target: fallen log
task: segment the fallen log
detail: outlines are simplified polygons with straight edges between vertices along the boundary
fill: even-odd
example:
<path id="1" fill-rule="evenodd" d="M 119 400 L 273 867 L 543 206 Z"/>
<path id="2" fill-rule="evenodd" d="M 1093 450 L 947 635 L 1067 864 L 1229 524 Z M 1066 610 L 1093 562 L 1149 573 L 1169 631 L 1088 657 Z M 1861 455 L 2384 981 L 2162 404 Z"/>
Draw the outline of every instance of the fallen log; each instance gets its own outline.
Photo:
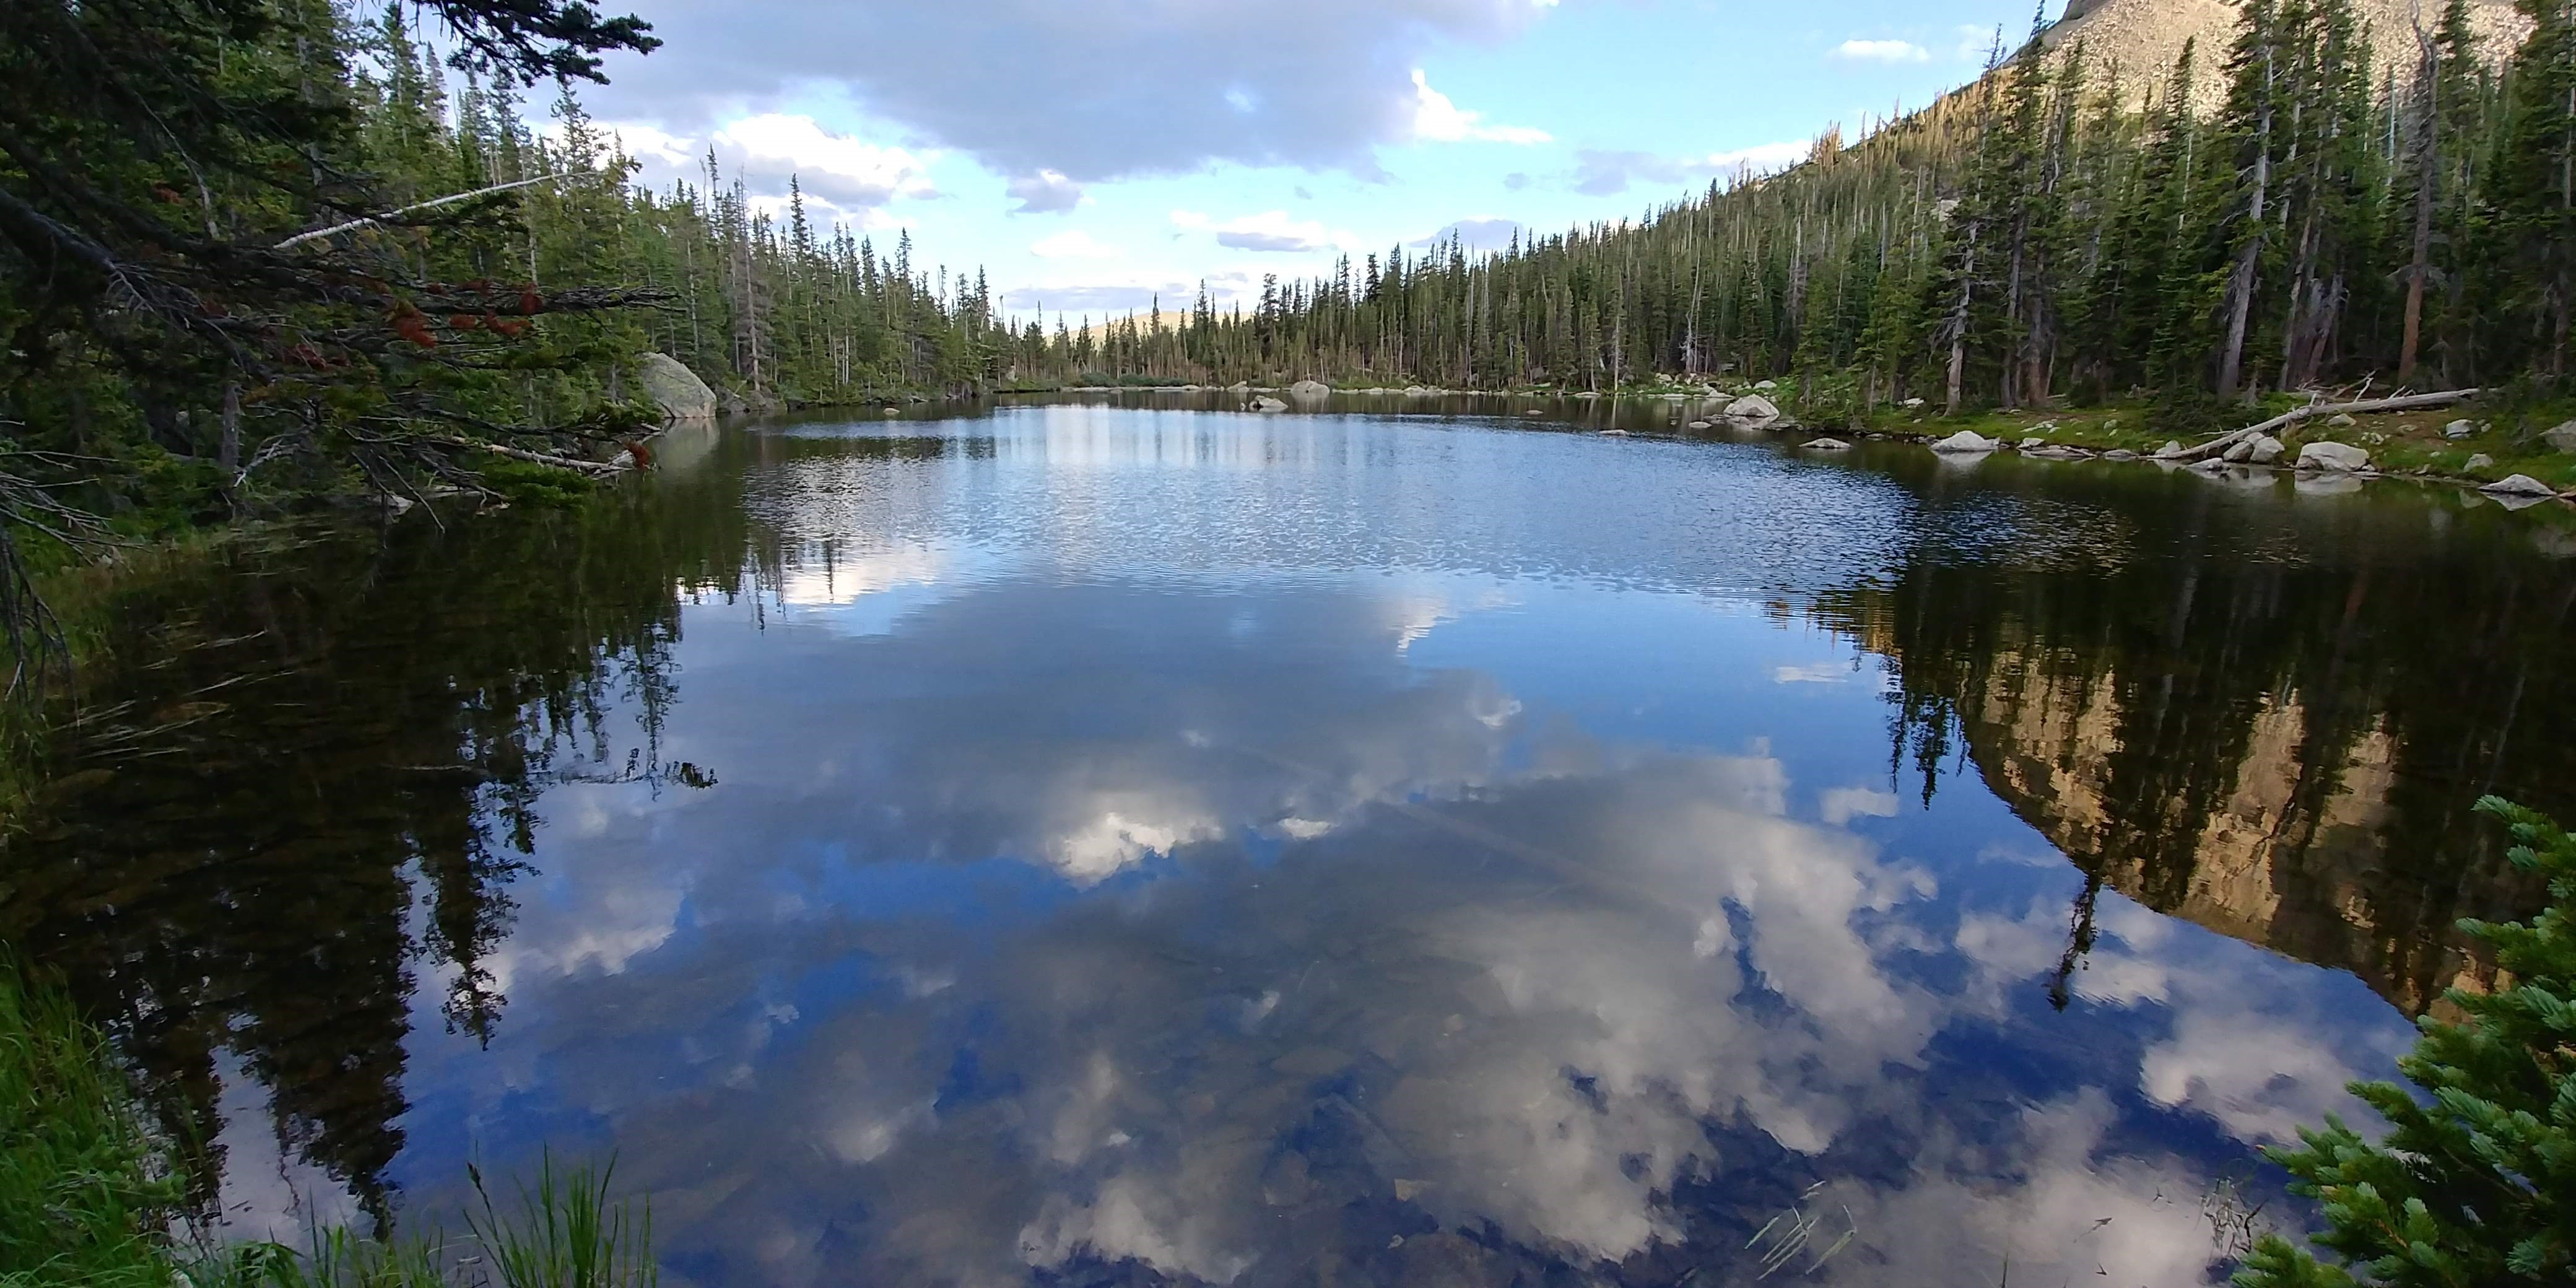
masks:
<path id="1" fill-rule="evenodd" d="M 276 244 L 272 249 L 282 251 L 343 232 L 376 225 L 414 213 L 550 181 L 591 176 L 596 172 L 578 171 L 537 176 L 445 196 L 402 207 L 379 215 L 356 219 L 295 235 Z"/>
<path id="2" fill-rule="evenodd" d="M 2468 389 L 2332 404 L 2320 403 L 2297 409 L 2256 425 L 2225 433 L 2212 440 L 2170 455 L 2159 455 L 2158 459 L 2186 461 L 2223 453 L 2242 443 L 2283 430 L 2310 419 L 2341 414 L 2364 414 L 2402 411 L 2449 405 L 2475 397 L 2481 390 Z"/>
<path id="3" fill-rule="evenodd" d="M 479 442 L 459 437 L 439 436 L 434 440 L 457 447 L 485 451 L 510 458 L 543 465 L 602 476 L 623 473 L 634 467 L 605 462 L 585 461 L 580 459 L 540 453 L 493 443 Z"/>

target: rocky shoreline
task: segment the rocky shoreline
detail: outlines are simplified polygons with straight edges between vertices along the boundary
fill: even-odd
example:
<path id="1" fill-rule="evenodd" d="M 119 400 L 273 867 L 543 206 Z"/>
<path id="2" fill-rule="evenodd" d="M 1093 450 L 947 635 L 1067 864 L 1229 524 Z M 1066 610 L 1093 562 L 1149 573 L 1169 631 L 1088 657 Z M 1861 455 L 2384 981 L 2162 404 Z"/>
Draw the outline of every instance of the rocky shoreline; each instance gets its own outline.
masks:
<path id="1" fill-rule="evenodd" d="M 1797 450 L 1832 452 L 1851 449 L 1855 439 L 1920 443 L 1945 459 L 1964 460 L 1999 454 L 2053 461 L 2146 462 L 2219 474 L 2262 471 L 2323 480 L 2394 479 L 2462 485 L 2514 508 L 2551 502 L 2576 505 L 2576 487 L 2562 489 L 2525 471 L 2498 477 L 2426 467 L 2391 468 L 2376 460 L 2372 447 L 2329 436 L 2292 444 L 2279 435 L 2312 418 L 2349 437 L 2383 438 L 2362 429 L 2361 412 L 2447 407 L 2472 401 L 2479 391 L 2471 390 L 2344 404 L 2313 403 L 2259 424 L 2206 437 L 2193 445 L 2171 440 L 2156 450 L 2100 446 L 2058 440 L 2061 421 L 2041 419 L 2016 439 L 1963 429 L 1948 432 L 1871 425 L 1825 434 L 1802 424 L 1775 401 L 1776 382 L 1765 380 L 1737 392 L 1709 385 L 1615 395 L 1596 391 L 1473 391 L 1419 385 L 1335 388 L 1317 380 L 1302 380 L 1282 386 L 1238 382 L 1230 385 L 1074 386 L 1044 392 L 1079 395 L 1130 394 L 1225 395 L 1240 399 L 1242 410 L 1266 414 L 1319 409 L 1334 396 L 1412 401 L 1457 398 L 1525 403 L 1540 400 L 1662 403 L 1672 408 L 1680 433 L 1725 430 L 1809 435 L 1792 443 Z M 663 431 L 751 409 L 727 401 L 677 361 L 658 353 L 638 358 L 638 384 L 664 414 Z M 2576 419 L 2540 435 L 2554 453 L 2576 456 Z M 2444 427 L 2445 440 L 2469 439 L 2477 424 L 2461 418 Z M 630 468 L 639 462 L 630 447 L 606 464 L 613 469 Z M 2467 470 L 2494 466 L 2494 459 L 2481 453 L 2468 457 Z M 1898 411 L 1921 412 L 1923 399 L 1895 404 Z M 1547 408 L 1531 406 L 1519 413 L 1528 419 L 1547 416 Z M 1635 431 L 1613 428 L 1596 432 L 1624 438 Z M 884 414 L 899 414 L 900 408 L 888 402 Z"/>

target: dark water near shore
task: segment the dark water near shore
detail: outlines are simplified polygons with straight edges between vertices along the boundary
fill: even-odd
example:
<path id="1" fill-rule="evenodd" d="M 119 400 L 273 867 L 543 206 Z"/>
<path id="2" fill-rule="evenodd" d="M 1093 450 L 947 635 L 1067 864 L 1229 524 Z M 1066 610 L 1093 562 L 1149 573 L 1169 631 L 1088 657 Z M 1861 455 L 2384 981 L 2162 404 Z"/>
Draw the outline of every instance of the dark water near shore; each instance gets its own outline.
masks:
<path id="1" fill-rule="evenodd" d="M 2471 802 L 2489 791 L 2576 816 L 2575 543 L 2557 517 L 2385 484 L 2340 495 L 2114 464 L 1950 463 L 1892 444 L 1823 459 L 1760 441 L 1606 438 L 1518 417 L 1269 416 L 1057 404 L 895 419 L 787 421 L 671 439 L 662 474 L 577 513 L 513 513 L 267 543 L 131 584 L 31 832 L 0 861 L 0 929 L 115 1023 L 175 1124 L 207 1143 L 236 1232 L 331 1216 L 417 1226 L 455 1208 L 467 1159 L 506 1173 L 554 1151 L 616 1156 L 620 1185 L 651 1194 L 666 1283 L 1601 1283 L 1910 1282 L 2201 1283 L 2226 1252 L 2213 1206 L 2303 1221 L 2254 1156 L 2392 1065 L 2443 988 L 2492 978 L 2448 926 L 2532 908 Z"/>

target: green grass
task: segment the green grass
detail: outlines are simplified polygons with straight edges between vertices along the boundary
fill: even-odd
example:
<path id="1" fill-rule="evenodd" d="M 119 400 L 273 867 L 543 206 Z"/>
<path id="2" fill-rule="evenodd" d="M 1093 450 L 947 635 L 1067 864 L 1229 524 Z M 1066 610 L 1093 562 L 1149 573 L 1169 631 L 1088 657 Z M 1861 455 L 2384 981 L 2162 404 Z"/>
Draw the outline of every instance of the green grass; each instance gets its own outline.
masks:
<path id="1" fill-rule="evenodd" d="M 78 1015 L 70 1002 L 0 950 L 0 1288 L 648 1288 L 656 1282 L 648 1209 L 611 1198 L 611 1168 L 542 1159 L 535 1176 L 498 1201 L 478 1170 L 468 1169 L 478 1202 L 460 1238 L 436 1232 L 383 1243 L 335 1226 L 310 1229 L 299 1247 L 270 1241 L 193 1247 L 180 1240 L 190 1221 L 178 1150 L 150 1127 L 106 1038 Z"/>
<path id="2" fill-rule="evenodd" d="M 0 1285 L 12 1288 L 60 1285 L 166 1287 L 171 1282 L 164 1230 L 182 1195 L 167 1151 L 149 1130 L 101 1035 L 84 1023 L 60 994 L 31 985 L 13 960 L 0 959 Z"/>

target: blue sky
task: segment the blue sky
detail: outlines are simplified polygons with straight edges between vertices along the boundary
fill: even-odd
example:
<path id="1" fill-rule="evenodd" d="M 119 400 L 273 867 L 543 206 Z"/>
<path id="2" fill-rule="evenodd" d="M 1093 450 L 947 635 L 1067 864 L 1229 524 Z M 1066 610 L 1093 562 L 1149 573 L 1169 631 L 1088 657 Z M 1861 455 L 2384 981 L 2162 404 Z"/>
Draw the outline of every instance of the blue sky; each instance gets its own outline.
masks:
<path id="1" fill-rule="evenodd" d="M 611 62 L 612 83 L 584 100 L 647 167 L 641 179 L 658 187 L 696 170 L 709 146 L 756 197 L 776 202 L 796 173 L 818 219 L 844 221 L 890 249 L 898 228 L 910 230 L 918 263 L 984 268 L 1013 313 L 1116 314 L 1150 301 L 1182 308 L 1203 279 L 1223 302 L 1257 289 L 1261 275 L 1302 276 L 1458 225 L 1497 246 L 1513 224 L 1545 231 L 1641 214 L 1739 166 L 1778 167 L 1830 122 L 1847 129 L 1920 104 L 1972 74 L 1998 25 L 2017 38 L 2033 16 L 2024 0 L 1864 0 L 1823 6 L 1692 0 L 879 0 L 860 5 L 769 0 L 637 0 L 668 44 L 654 55 Z"/>

